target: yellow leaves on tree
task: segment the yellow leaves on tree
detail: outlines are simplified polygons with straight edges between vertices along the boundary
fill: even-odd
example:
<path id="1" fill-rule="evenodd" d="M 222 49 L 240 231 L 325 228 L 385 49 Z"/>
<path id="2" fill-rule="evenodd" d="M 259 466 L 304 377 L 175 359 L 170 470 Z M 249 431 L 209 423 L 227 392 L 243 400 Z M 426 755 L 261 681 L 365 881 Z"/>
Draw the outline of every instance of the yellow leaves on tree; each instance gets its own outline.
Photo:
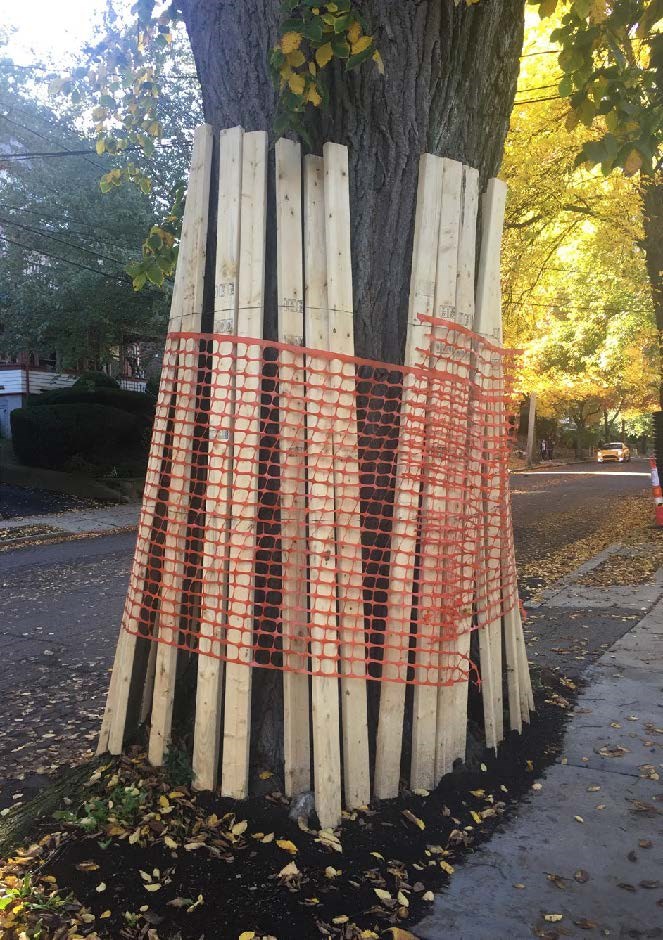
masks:
<path id="1" fill-rule="evenodd" d="M 287 55 L 299 49 L 303 38 L 301 34 L 297 32 L 290 31 L 285 33 L 281 38 L 280 46 L 283 53 Z"/>
<path id="2" fill-rule="evenodd" d="M 329 63 L 333 57 L 333 51 L 330 41 L 318 48 L 315 52 L 315 59 L 319 67 L 322 68 Z"/>

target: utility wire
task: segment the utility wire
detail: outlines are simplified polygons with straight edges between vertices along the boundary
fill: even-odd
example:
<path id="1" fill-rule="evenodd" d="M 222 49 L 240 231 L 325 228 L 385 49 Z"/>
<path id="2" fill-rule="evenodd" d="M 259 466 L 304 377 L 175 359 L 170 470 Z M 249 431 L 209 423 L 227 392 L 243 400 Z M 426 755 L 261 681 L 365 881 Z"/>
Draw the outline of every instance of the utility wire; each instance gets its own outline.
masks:
<path id="1" fill-rule="evenodd" d="M 9 225 L 39 236 L 48 238 L 65 246 L 92 256 L 96 258 L 100 258 L 122 266 L 126 263 L 118 259 L 84 247 L 73 244 L 52 234 L 47 231 L 35 228 L 7 219 L 0 217 L 0 224 Z"/>
<path id="2" fill-rule="evenodd" d="M 133 252 L 137 249 L 135 244 L 130 245 L 107 240 L 99 237 L 99 232 L 81 219 L 70 215 L 55 216 L 46 212 L 32 209 L 27 206 L 18 206 L 0 202 L 0 208 L 13 213 L 28 214 L 36 217 L 42 222 L 49 224 L 67 224 L 66 232 L 87 239 L 93 239 L 107 247 L 117 248 L 121 251 Z M 57 234 L 65 234 L 65 231 L 58 229 Z M 81 226 L 84 231 L 79 231 Z"/>
<path id="3" fill-rule="evenodd" d="M 20 248 L 27 251 L 37 253 L 80 269 L 89 271 L 97 275 L 120 282 L 126 283 L 127 277 L 123 277 L 108 273 L 100 269 L 96 269 L 90 266 L 75 262 L 54 254 L 43 249 L 23 244 L 0 233 L 0 240 Z"/>
<path id="4" fill-rule="evenodd" d="M 48 136 L 10 117 L 5 113 L 0 116 L 5 121 L 49 143 L 54 143 L 52 135 Z M 96 161 L 91 160 L 85 156 L 83 161 L 90 164 L 90 165 L 102 170 L 107 169 L 104 165 Z M 65 151 L 69 151 L 70 148 L 60 142 L 59 145 Z"/>

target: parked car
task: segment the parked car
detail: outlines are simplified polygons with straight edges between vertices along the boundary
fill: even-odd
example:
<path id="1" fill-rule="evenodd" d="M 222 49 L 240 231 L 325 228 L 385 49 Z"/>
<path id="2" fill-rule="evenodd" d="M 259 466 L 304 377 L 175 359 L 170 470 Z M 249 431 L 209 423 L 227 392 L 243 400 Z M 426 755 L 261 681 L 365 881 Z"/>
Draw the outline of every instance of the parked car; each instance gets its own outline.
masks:
<path id="1" fill-rule="evenodd" d="M 597 459 L 599 463 L 614 460 L 620 462 L 630 462 L 631 458 L 631 452 L 629 447 L 623 442 L 613 442 L 601 446 L 597 452 Z"/>

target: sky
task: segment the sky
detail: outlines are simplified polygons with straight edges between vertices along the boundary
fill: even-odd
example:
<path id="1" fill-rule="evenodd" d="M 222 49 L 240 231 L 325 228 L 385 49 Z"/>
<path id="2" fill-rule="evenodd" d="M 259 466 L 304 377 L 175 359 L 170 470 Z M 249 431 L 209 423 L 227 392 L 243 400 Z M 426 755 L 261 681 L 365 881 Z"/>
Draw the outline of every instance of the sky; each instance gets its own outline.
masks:
<path id="1" fill-rule="evenodd" d="M 0 0 L 0 29 L 13 31 L 6 51 L 18 65 L 27 65 L 44 62 L 55 65 L 65 65 L 87 41 L 93 38 L 96 25 L 100 24 L 106 0 L 17 0 Z"/>

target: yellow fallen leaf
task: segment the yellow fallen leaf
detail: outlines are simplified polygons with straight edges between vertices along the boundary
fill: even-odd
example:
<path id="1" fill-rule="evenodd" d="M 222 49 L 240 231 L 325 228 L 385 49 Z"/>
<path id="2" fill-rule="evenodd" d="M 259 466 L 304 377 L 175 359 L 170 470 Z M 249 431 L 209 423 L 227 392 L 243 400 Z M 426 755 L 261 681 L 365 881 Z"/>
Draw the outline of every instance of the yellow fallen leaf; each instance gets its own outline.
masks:
<path id="1" fill-rule="evenodd" d="M 248 821 L 244 820 L 240 822 L 233 825 L 232 830 L 231 829 L 233 835 L 239 835 L 243 834 L 246 830 L 248 826 Z"/>
<path id="2" fill-rule="evenodd" d="M 425 824 L 422 820 L 409 810 L 402 810 L 402 815 L 409 821 L 415 825 L 423 831 L 425 828 Z"/>
<path id="3" fill-rule="evenodd" d="M 578 823 L 584 823 L 584 818 L 578 815 L 575 815 L 574 818 Z"/>
<path id="4" fill-rule="evenodd" d="M 378 888 L 375 888 L 374 891 L 378 898 L 382 901 L 387 901 L 392 899 L 390 892 L 386 890 Z"/>
<path id="5" fill-rule="evenodd" d="M 97 893 L 101 893 L 105 891 L 106 889 L 106 885 L 103 881 L 97 885 L 95 889 Z"/>
<path id="6" fill-rule="evenodd" d="M 337 925 L 341 925 L 349 922 L 349 917 L 346 915 L 340 915 L 333 918 L 332 922 Z"/>
<path id="7" fill-rule="evenodd" d="M 261 841 L 264 845 L 265 844 L 271 843 L 274 839 L 274 833 L 272 832 L 262 837 Z"/>
<path id="8" fill-rule="evenodd" d="M 422 900 L 429 903 L 433 902 L 435 897 L 433 892 L 429 890 L 422 895 Z"/>
<path id="9" fill-rule="evenodd" d="M 380 853 L 376 851 L 372 851 L 370 854 L 375 857 L 381 860 L 384 860 L 384 856 Z"/>
<path id="10" fill-rule="evenodd" d="M 165 836 L 163 841 L 166 846 L 171 849 L 177 849 L 178 843 L 173 839 L 169 836 Z"/>
<path id="11" fill-rule="evenodd" d="M 397 895 L 397 899 L 400 904 L 405 907 L 409 907 L 409 900 L 405 894 L 400 890 Z"/>
<path id="12" fill-rule="evenodd" d="M 439 864 L 442 869 L 449 875 L 453 874 L 455 870 L 453 866 L 449 863 L 444 860 L 440 860 Z"/>
<path id="13" fill-rule="evenodd" d="M 260 772 L 259 777 L 262 780 L 266 780 L 272 777 L 273 776 L 273 772 L 269 771 L 264 771 Z"/>
<path id="14" fill-rule="evenodd" d="M 336 869 L 329 865 L 324 872 L 326 878 L 331 879 L 337 877 L 340 873 L 340 871 Z"/>
<path id="15" fill-rule="evenodd" d="M 169 793 L 168 796 L 171 799 L 178 799 L 184 797 L 184 794 L 181 792 L 176 790 Z"/>
<path id="16" fill-rule="evenodd" d="M 99 869 L 99 865 L 95 862 L 91 860 L 87 860 L 79 863 L 75 866 L 77 870 L 82 871 L 94 871 Z"/>
<path id="17" fill-rule="evenodd" d="M 239 936 L 238 940 L 252 940 L 256 937 L 256 933 L 253 931 L 243 931 Z"/>
<path id="18" fill-rule="evenodd" d="M 291 878 L 296 876 L 300 873 L 294 861 L 290 861 L 278 874 L 278 877 L 285 879 Z"/>
<path id="19" fill-rule="evenodd" d="M 277 846 L 283 850 L 288 852 L 293 855 L 297 853 L 298 849 L 292 841 L 284 839 L 280 839 L 276 841 Z"/>
<path id="20" fill-rule="evenodd" d="M 170 803 L 167 797 L 162 794 L 159 798 L 159 806 L 163 809 L 170 809 Z"/>
<path id="21" fill-rule="evenodd" d="M 478 798 L 481 798 L 485 796 L 485 790 L 481 789 L 477 789 L 479 790 L 471 790 L 470 793 L 474 796 Z"/>
<path id="22" fill-rule="evenodd" d="M 105 911 L 99 915 L 100 919 L 106 919 L 111 917 L 111 913 L 110 909 Z"/>
<path id="23" fill-rule="evenodd" d="M 564 918 L 562 914 L 544 914 L 544 921 L 555 923 L 560 921 Z"/>
<path id="24" fill-rule="evenodd" d="M 143 870 L 139 870 L 140 878 L 141 876 L 142 880 L 148 883 L 152 881 L 152 876 Z"/>
<path id="25" fill-rule="evenodd" d="M 149 891 L 150 892 L 155 892 L 161 889 L 161 883 L 152 883 L 150 884 L 145 884 L 144 886 L 145 890 Z"/>

